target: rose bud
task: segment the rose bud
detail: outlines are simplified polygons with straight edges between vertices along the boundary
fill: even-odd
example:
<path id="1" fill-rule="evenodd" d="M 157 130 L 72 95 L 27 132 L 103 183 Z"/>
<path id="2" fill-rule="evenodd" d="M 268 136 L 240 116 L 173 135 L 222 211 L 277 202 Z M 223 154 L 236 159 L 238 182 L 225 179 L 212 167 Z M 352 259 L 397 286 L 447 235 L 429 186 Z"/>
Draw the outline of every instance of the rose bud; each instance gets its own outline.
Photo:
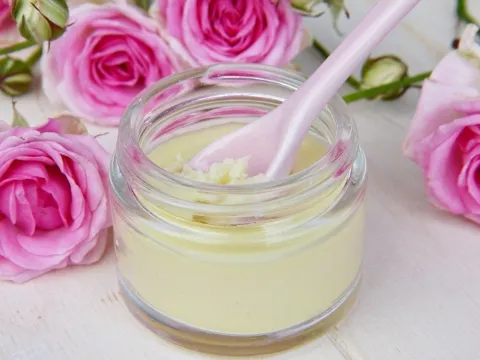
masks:
<path id="1" fill-rule="evenodd" d="M 408 67 L 401 59 L 393 55 L 387 55 L 368 59 L 364 64 L 361 72 L 362 80 L 361 89 L 367 89 L 384 85 L 404 79 L 408 74 Z M 398 90 L 394 90 L 378 95 L 383 100 L 393 100 L 398 98 L 405 93 L 409 86 L 407 86 Z"/>
<path id="2" fill-rule="evenodd" d="M 25 93 L 29 90 L 32 79 L 30 67 L 22 60 L 9 57 L 0 58 L 0 90 L 7 95 L 12 97 L 19 96 Z"/>
<path id="3" fill-rule="evenodd" d="M 63 34 L 66 28 L 69 15 L 68 7 L 65 0 L 14 0 L 12 13 L 17 25 L 18 30 L 23 37 L 33 42 L 38 43 L 55 40 Z"/>

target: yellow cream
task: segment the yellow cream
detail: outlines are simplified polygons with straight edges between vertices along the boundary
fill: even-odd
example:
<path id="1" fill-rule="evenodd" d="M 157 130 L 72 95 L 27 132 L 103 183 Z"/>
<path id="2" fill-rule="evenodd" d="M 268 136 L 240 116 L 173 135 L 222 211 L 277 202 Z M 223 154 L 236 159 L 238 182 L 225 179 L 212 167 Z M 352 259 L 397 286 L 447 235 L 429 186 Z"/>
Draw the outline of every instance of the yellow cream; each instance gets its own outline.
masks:
<path id="1" fill-rule="evenodd" d="M 248 177 L 248 158 L 236 159 L 226 159 L 221 162 L 212 164 L 208 170 L 209 171 L 204 171 L 193 169 L 183 158 L 179 154 L 177 158 L 178 162 L 166 169 L 181 176 L 192 180 L 206 183 L 222 185 L 229 185 L 252 184 L 268 180 L 263 174 Z"/>
<path id="2" fill-rule="evenodd" d="M 137 197 L 143 206 L 164 222 L 159 224 L 139 219 L 135 221 L 136 231 L 119 216 L 115 217 L 115 227 L 119 238 L 118 269 L 128 286 L 149 306 L 165 316 L 195 328 L 226 334 L 251 335 L 276 332 L 291 327 L 325 313 L 353 286 L 361 267 L 364 217 L 363 207 L 355 209 L 347 216 L 315 216 L 330 207 L 341 192 L 340 187 L 322 199 L 309 199 L 304 205 L 294 209 L 286 209 L 270 222 L 250 225 L 234 226 L 210 224 L 200 215 L 172 214 L 169 209 Z M 150 153 L 150 159 L 159 166 L 192 178 L 212 183 L 231 183 L 247 181 L 244 174 L 244 161 L 236 164 L 229 162 L 206 174 L 200 174 L 183 165 L 196 153 L 214 140 L 236 129 L 239 125 L 228 124 L 199 130 L 174 137 L 163 143 Z M 321 157 L 327 149 L 325 144 L 310 134 L 303 143 L 292 171 L 297 172 L 311 165 Z M 215 198 L 208 202 L 222 202 L 226 199 Z"/>

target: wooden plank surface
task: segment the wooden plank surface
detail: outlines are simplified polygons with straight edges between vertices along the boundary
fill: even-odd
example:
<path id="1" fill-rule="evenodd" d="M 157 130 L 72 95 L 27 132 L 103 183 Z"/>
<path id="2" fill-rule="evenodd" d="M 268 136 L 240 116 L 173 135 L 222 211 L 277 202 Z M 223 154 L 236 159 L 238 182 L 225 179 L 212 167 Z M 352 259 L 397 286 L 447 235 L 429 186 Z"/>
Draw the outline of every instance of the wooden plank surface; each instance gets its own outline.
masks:
<path id="1" fill-rule="evenodd" d="M 358 302 L 348 318 L 327 336 L 300 349 L 263 359 L 345 360 L 480 360 L 480 228 L 462 219 L 447 215 L 430 206 L 425 197 L 420 171 L 401 154 L 401 144 L 416 104 L 418 92 L 412 89 L 405 97 L 392 103 L 359 102 L 351 105 L 368 159 L 369 171 L 367 245 L 365 259 L 365 274 Z M 103 259 L 95 266 L 74 268 L 50 274 L 23 285 L 0 283 L 0 360 L 139 360 L 154 359 L 169 360 L 210 359 L 214 357 L 188 352 L 164 343 L 137 323 L 126 310 L 118 294 L 112 248 Z M 448 49 L 455 32 L 453 16 L 454 0 L 425 0 L 375 51 L 375 55 L 390 53 L 400 54 L 411 64 L 411 74 L 430 69 Z M 18 108 L 32 122 L 41 122 L 54 111 L 38 91 L 18 100 Z M 314 19 L 306 22 L 315 35 L 332 48 L 341 40 L 331 29 L 328 19 Z M 373 0 L 348 1 L 352 17 L 348 22 L 341 20 L 339 25 L 346 33 L 357 23 Z M 304 71 L 308 73 L 318 66 L 320 59 L 313 51 L 307 51 L 299 60 Z M 0 100 L 0 119 L 10 120 L 10 100 L 2 96 Z M 113 151 L 117 131 L 111 131 L 100 140 L 108 150 Z M 480 17 L 480 2 L 471 1 L 475 13 Z M 90 126 L 91 133 L 104 133 L 105 129 Z"/>

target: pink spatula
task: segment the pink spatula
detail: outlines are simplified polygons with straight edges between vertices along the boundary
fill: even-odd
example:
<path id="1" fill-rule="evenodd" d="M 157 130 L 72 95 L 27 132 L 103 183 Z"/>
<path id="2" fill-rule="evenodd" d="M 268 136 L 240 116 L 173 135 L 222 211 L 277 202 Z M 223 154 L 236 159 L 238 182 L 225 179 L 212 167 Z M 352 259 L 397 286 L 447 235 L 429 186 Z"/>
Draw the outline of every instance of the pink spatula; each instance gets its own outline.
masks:
<path id="1" fill-rule="evenodd" d="M 360 62 L 364 61 L 374 47 L 418 4 L 421 0 L 379 0 L 363 20 L 303 85 L 284 102 L 266 115 L 236 131 L 229 134 L 212 143 L 201 151 L 191 160 L 190 165 L 194 168 L 205 171 L 215 162 L 220 162 L 227 158 L 237 159 L 249 157 L 249 175 L 265 173 L 268 178 L 277 179 L 286 176 L 290 173 L 297 152 L 312 123 Z"/>

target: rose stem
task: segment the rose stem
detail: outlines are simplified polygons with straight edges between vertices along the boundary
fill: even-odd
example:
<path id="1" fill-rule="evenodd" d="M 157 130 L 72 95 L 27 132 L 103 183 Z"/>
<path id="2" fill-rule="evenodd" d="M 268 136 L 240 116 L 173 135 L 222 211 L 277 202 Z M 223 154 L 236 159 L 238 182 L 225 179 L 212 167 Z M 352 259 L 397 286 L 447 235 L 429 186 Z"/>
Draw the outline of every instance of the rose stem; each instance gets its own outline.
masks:
<path id="1" fill-rule="evenodd" d="M 469 13 L 468 9 L 467 0 L 457 0 L 457 5 L 456 9 L 457 17 L 464 22 L 468 23 L 472 23 L 480 26 L 480 22 Z"/>
<path id="2" fill-rule="evenodd" d="M 2 48 L 0 48 L 0 55 L 5 55 L 14 52 L 22 50 L 30 47 L 36 44 L 27 40 Z"/>
<path id="3" fill-rule="evenodd" d="M 30 55 L 25 61 L 26 64 L 30 67 L 31 67 L 39 60 L 41 56 L 43 51 L 42 46 L 38 46 Z"/>
<path id="4" fill-rule="evenodd" d="M 431 72 L 424 72 L 411 77 L 407 77 L 401 80 L 392 82 L 387 84 L 362 90 L 345 95 L 343 98 L 346 103 L 350 103 L 356 101 L 377 96 L 387 92 L 398 90 L 410 85 L 415 84 L 428 78 L 431 74 Z"/>
<path id="5" fill-rule="evenodd" d="M 330 54 L 330 53 L 318 40 L 314 38 L 313 41 L 313 46 L 323 57 L 327 58 Z M 353 87 L 353 88 L 358 89 L 360 88 L 361 82 L 351 75 L 347 80 L 347 83 Z"/>

